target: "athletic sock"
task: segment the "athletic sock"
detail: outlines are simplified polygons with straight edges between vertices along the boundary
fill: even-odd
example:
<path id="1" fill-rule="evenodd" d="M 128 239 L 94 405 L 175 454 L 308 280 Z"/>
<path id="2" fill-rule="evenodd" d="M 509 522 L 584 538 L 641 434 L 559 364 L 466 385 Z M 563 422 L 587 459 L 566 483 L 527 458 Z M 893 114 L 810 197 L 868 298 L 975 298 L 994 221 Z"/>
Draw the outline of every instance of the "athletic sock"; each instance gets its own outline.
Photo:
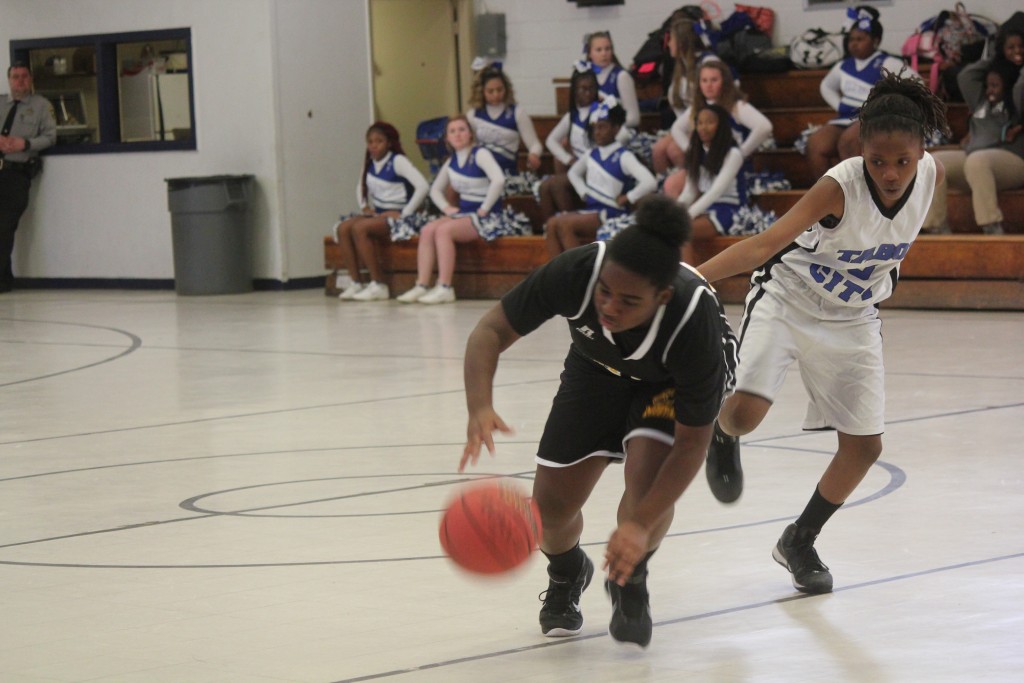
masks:
<path id="1" fill-rule="evenodd" d="M 647 571 L 648 562 L 657 550 L 656 548 L 647 553 L 642 560 L 638 562 L 634 568 L 632 576 L 635 577 L 643 576 Z"/>
<path id="2" fill-rule="evenodd" d="M 561 577 L 568 578 L 573 581 L 578 577 L 585 561 L 585 554 L 577 543 L 572 549 L 558 554 L 551 554 L 544 552 L 549 561 L 548 568 L 551 574 Z"/>
<path id="3" fill-rule="evenodd" d="M 816 487 L 815 491 L 804 510 L 796 521 L 796 525 L 807 532 L 816 536 L 831 517 L 842 505 L 842 503 L 836 504 L 829 501 L 820 494 L 820 490 Z"/>

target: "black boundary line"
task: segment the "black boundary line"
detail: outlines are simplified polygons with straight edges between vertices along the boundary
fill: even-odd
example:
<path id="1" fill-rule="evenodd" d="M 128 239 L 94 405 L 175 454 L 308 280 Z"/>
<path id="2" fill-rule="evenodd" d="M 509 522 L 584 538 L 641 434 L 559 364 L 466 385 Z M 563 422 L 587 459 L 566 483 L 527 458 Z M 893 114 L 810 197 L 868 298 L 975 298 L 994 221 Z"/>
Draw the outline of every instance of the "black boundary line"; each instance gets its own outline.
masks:
<path id="1" fill-rule="evenodd" d="M 546 648 L 564 646 L 608 636 L 607 631 L 555 640 L 514 648 L 424 664 L 416 666 L 332 681 L 332 683 L 358 683 L 455 666 L 467 663 L 514 655 Z M 1024 552 L 1021 552 L 926 569 L 863 582 L 835 589 L 834 593 L 847 592 L 947 572 L 999 562 L 1024 558 Z M 827 595 L 796 594 L 789 596 L 655 622 L 654 627 L 663 627 L 704 620 L 727 615 L 750 611 L 800 600 L 818 598 L 827 600 Z"/>
<path id="2" fill-rule="evenodd" d="M 137 528 L 159 524 L 166 524 L 221 516 L 225 514 L 238 514 L 246 512 L 244 510 L 231 513 L 223 512 L 197 515 L 169 520 L 150 521 L 108 529 L 90 531 L 4 545 L 0 545 L 0 549 L 19 546 Z M 0 560 L 0 564 L 34 564 L 34 566 L 59 566 L 109 568 L 197 568 L 263 566 L 303 566 L 303 563 L 293 564 L 269 563 L 219 565 L 174 565 L 158 566 L 136 565 L 91 565 L 32 563 L 20 563 Z M 881 490 L 863 499 L 849 503 L 847 507 L 860 505 L 888 494 L 902 485 L 906 477 L 902 470 L 880 460 L 878 464 L 890 472 L 890 483 Z M 666 537 L 671 537 L 746 527 L 778 522 L 789 518 L 781 518 L 698 531 L 670 533 Z M 953 411 L 936 416 L 921 416 L 889 423 L 896 424 L 985 411 L 993 408 L 979 408 L 960 411 Z M 352 563 L 404 561 L 408 559 L 436 559 L 437 555 L 418 558 L 389 558 L 373 560 L 345 561 L 321 561 L 304 564 L 347 564 Z M 812 431 L 791 435 L 779 435 L 749 443 L 754 445 L 789 438 L 796 438 L 817 433 Z M 253 510 L 265 510 L 271 508 L 265 507 Z M 114 465 L 105 467 L 127 466 L 125 465 Z M 298 505 L 307 503 L 294 503 L 288 505 Z M 823 452 L 807 449 L 808 452 Z M 377 492 L 364 494 L 373 495 Z"/>
<path id="3" fill-rule="evenodd" d="M 127 349 L 110 344 L 115 348 L 122 348 L 121 352 L 101 360 L 87 364 L 47 374 L 0 384 L 1 388 L 47 379 L 83 370 L 101 365 L 117 360 L 134 352 L 142 346 L 142 339 L 133 333 L 118 328 L 80 323 L 72 323 L 56 321 L 43 321 L 6 318 L 6 321 L 33 324 L 58 325 L 87 328 L 111 332 L 125 336 L 131 341 Z M 93 343 L 89 346 L 98 346 Z"/>
<path id="4" fill-rule="evenodd" d="M 448 447 L 464 447 L 464 442 L 436 442 L 434 443 L 339 446 L 296 449 L 284 451 L 279 450 L 211 455 L 204 455 L 100 465 L 0 478 L 0 483 L 20 480 L 117 468 L 180 463 L 192 461 L 212 460 L 226 458 L 255 457 L 273 455 L 293 455 L 307 453 L 321 453 L 363 450 L 377 450 L 386 449 L 390 451 L 397 449 Z M 351 478 L 377 478 L 409 476 L 405 474 L 384 474 L 370 475 L 352 475 Z M 503 445 L 535 444 L 535 440 L 501 441 Z"/>
<path id="5" fill-rule="evenodd" d="M 103 430 L 48 436 L 10 441 L 0 441 L 0 446 L 13 445 L 128 432 L 192 424 L 259 417 L 355 405 L 360 405 L 425 398 L 464 392 L 464 387 L 455 389 L 435 391 L 416 394 L 408 394 L 311 405 L 208 417 Z M 536 380 L 526 380 L 495 385 L 495 389 L 500 388 L 558 382 L 556 377 Z"/>
<path id="6" fill-rule="evenodd" d="M 453 479 L 382 491 L 372 491 L 331 497 L 313 501 L 305 501 L 226 512 L 200 512 L 195 515 L 164 520 L 147 521 L 115 527 L 5 544 L 0 545 L 0 550 L 49 542 L 136 529 L 144 527 L 215 518 L 231 515 L 243 515 L 248 512 L 295 506 L 326 501 L 348 499 L 455 484 L 474 479 L 504 476 L 529 480 L 533 472 L 527 471 L 508 475 L 490 473 L 475 477 L 468 476 L 463 480 Z M 443 555 L 351 560 L 330 560 L 299 562 L 171 565 L 115 565 L 68 563 L 30 562 L 0 560 L 1 565 L 71 568 L 120 569 L 203 569 L 226 568 L 281 567 L 384 563 L 444 559 Z M 875 464 L 890 473 L 889 482 L 879 490 L 863 498 L 846 504 L 846 508 L 855 507 L 888 495 L 902 486 L 906 480 L 905 472 L 894 465 L 880 461 Z M 781 517 L 717 527 L 666 533 L 666 539 L 747 528 L 788 521 L 791 517 Z M 335 479 L 390 478 L 415 475 L 362 475 L 298 481 L 318 481 Z M 197 508 L 191 507 L 194 501 L 211 494 L 203 494 L 183 501 L 180 506 L 187 510 Z M 421 473 L 417 476 L 453 476 L 449 473 Z M 816 451 L 812 449 L 802 449 L 808 453 L 830 455 L 832 451 Z M 604 541 L 580 544 L 585 547 L 604 545 Z M 281 485 L 277 483 L 258 486 Z M 440 511 L 422 511 L 433 513 Z"/>

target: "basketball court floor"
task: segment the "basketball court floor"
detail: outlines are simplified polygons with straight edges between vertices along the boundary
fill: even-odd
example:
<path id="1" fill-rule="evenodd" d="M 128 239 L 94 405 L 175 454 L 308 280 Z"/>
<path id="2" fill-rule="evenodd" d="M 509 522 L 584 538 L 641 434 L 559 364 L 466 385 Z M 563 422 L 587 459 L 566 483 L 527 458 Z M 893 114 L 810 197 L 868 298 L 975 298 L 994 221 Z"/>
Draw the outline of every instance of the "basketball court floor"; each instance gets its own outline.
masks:
<path id="1" fill-rule="evenodd" d="M 187 298 L 168 292 L 17 291 L 0 298 L 0 677 L 5 682 L 484 682 L 791 682 L 1022 681 L 1024 671 L 1024 315 L 1011 313 L 885 311 L 888 428 L 881 460 L 817 542 L 836 579 L 834 594 L 800 595 L 769 554 L 783 527 L 801 511 L 835 446 L 835 434 L 801 432 L 804 392 L 795 369 L 767 421 L 744 441 L 745 493 L 734 506 L 717 503 L 701 474 L 677 505 L 674 527 L 650 565 L 654 638 L 648 650 L 616 643 L 606 635 L 610 608 L 599 577 L 583 596 L 584 631 L 572 639 L 545 639 L 538 630 L 538 595 L 546 586 L 544 561 L 536 554 L 523 569 L 497 580 L 463 575 L 440 552 L 436 529 L 443 504 L 459 485 L 475 477 L 512 477 L 529 487 L 534 451 L 569 341 L 564 321 L 553 321 L 509 349 L 496 376 L 496 409 L 516 430 L 469 474 L 456 473 L 466 428 L 461 357 L 468 332 L 492 302 L 466 301 L 440 307 L 339 303 L 316 291 Z M 585 508 L 584 548 L 599 567 L 622 485 L 621 467 L 612 467 Z"/>

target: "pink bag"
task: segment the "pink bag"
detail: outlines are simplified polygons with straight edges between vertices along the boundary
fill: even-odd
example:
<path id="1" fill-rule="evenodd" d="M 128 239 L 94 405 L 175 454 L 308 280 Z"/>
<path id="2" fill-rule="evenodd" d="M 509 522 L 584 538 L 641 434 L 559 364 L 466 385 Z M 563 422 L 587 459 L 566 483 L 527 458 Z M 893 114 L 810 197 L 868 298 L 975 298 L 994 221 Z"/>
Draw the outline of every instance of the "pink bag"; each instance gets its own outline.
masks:
<path id="1" fill-rule="evenodd" d="M 990 35 L 994 33 L 994 23 L 982 17 L 969 14 L 962 2 L 957 2 L 953 11 L 945 10 L 923 22 L 905 42 L 901 50 L 903 57 L 909 59 L 912 68 L 915 72 L 919 71 L 919 59 L 931 60 L 931 66 L 929 70 L 928 85 L 933 92 L 937 91 L 939 84 L 939 72 L 945 63 L 956 64 L 961 60 L 965 47 L 982 42 Z"/>
<path id="2" fill-rule="evenodd" d="M 937 46 L 936 33 L 933 28 L 923 28 L 937 18 L 933 18 L 921 25 L 905 42 L 902 48 L 902 55 L 910 61 L 911 70 L 919 73 L 919 58 L 930 59 L 932 63 L 929 71 L 928 84 L 931 91 L 936 93 L 939 83 L 939 71 L 944 58 Z"/>

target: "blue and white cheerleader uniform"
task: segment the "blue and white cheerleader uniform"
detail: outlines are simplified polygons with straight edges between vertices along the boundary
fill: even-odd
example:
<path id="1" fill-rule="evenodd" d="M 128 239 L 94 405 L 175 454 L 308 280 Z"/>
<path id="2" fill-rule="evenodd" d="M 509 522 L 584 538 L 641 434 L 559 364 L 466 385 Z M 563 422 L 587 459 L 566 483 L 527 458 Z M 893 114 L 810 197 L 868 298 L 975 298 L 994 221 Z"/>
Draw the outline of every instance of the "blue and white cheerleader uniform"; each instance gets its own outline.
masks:
<path id="1" fill-rule="evenodd" d="M 375 215 L 390 211 L 400 211 L 400 218 L 387 218 L 393 242 L 408 239 L 417 233 L 421 227 L 429 221 L 429 215 L 420 209 L 429 191 L 429 185 L 423 176 L 406 156 L 389 152 L 379 161 L 370 160 L 365 175 L 366 197 L 363 192 L 363 179 L 357 184 L 357 202 L 361 209 L 371 208 Z M 340 216 L 340 221 L 365 215 L 360 212 Z M 339 223 L 334 226 L 334 237 L 337 242 L 337 230 Z"/>
<path id="2" fill-rule="evenodd" d="M 650 164 L 652 160 L 652 149 L 657 137 L 653 134 L 637 132 L 641 122 L 641 115 L 634 82 L 631 75 L 622 67 L 614 63 L 605 68 L 590 64 L 597 76 L 600 96 L 602 100 L 611 97 L 618 101 L 626 112 L 626 121 L 617 137 L 618 141 L 624 145 L 645 163 Z"/>
<path id="3" fill-rule="evenodd" d="M 677 200 L 686 207 L 691 217 L 695 218 L 706 214 L 720 235 L 738 234 L 743 227 L 743 222 L 739 220 L 741 210 L 748 207 L 748 195 L 745 176 L 743 172 L 743 156 L 739 149 L 733 145 L 728 152 L 718 173 L 714 175 L 702 164 L 698 183 L 693 183 L 689 177 L 683 191 Z"/>
<path id="4" fill-rule="evenodd" d="M 597 103 L 584 107 L 574 107 L 562 117 L 547 137 L 545 144 L 553 157 L 568 167 L 578 159 L 582 158 L 591 151 L 592 145 L 588 130 L 588 117 L 595 107 Z M 563 139 L 568 139 L 568 150 L 562 144 Z"/>
<path id="5" fill-rule="evenodd" d="M 449 206 L 444 191 L 449 184 L 459 195 L 458 213 L 451 216 L 455 218 L 469 216 L 479 235 L 485 240 L 490 241 L 498 237 L 527 235 L 532 233 L 532 227 L 527 217 L 506 206 L 503 201 L 504 175 L 493 154 L 484 147 L 475 146 L 457 152 L 446 160 L 432 186 L 430 192 L 432 200 L 442 211 Z M 481 217 L 477 213 L 482 207 L 488 210 L 487 216 Z"/>
<path id="6" fill-rule="evenodd" d="M 898 74 L 904 66 L 903 61 L 882 51 L 877 51 L 862 61 L 849 56 L 833 66 L 823 79 L 820 86 L 821 95 L 830 106 L 837 111 L 838 116 L 827 123 L 842 127 L 851 125 L 873 86 L 882 78 L 882 68 Z"/>
<path id="7" fill-rule="evenodd" d="M 598 240 L 607 239 L 629 224 L 629 209 L 618 205 L 617 198 L 624 193 L 627 185 L 632 184 L 632 188 L 625 193 L 631 206 L 645 195 L 656 191 L 657 183 L 653 175 L 634 154 L 617 141 L 605 146 L 593 148 L 588 154 L 577 160 L 569 170 L 568 177 L 576 192 L 584 200 L 584 207 L 579 213 L 598 212 L 602 223 L 597 234 Z"/>
<path id="8" fill-rule="evenodd" d="M 535 179 L 530 171 L 520 173 L 518 169 L 518 155 L 521 142 L 525 145 L 529 153 L 539 155 L 543 153 L 543 146 L 537 135 L 531 119 L 522 109 L 513 104 L 497 107 L 488 105 L 468 112 L 467 117 L 478 143 L 490 151 L 506 176 L 506 194 L 520 194 L 529 191 L 530 185 Z"/>

